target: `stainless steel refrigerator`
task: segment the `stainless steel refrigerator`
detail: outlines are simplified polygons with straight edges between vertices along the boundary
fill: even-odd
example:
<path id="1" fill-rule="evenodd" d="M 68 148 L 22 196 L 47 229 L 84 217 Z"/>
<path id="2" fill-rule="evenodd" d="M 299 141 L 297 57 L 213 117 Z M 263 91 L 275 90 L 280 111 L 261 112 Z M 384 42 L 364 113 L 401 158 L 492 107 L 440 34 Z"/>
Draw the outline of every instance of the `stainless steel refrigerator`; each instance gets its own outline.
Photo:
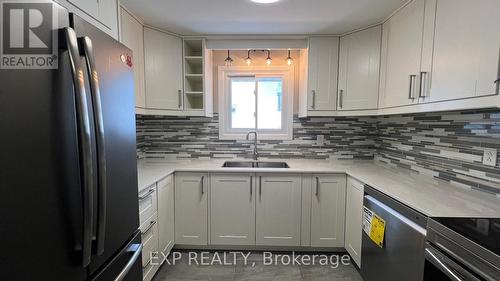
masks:
<path id="1" fill-rule="evenodd" d="M 58 21 L 54 32 L 58 33 L 58 69 L 0 69 L 0 207 L 1 211 L 0 228 L 0 280 L 74 281 L 89 280 L 142 280 L 141 244 L 139 230 L 134 101 L 134 87 L 131 51 L 108 35 L 54 3 Z"/>

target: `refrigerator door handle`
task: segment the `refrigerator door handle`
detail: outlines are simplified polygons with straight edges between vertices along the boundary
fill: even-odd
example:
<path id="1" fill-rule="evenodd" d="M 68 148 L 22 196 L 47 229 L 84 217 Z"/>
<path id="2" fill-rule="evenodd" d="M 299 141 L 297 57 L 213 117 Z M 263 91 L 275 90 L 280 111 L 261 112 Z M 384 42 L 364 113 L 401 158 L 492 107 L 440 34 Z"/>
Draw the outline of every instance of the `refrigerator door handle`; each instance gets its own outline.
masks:
<path id="1" fill-rule="evenodd" d="M 97 255 L 102 255 L 104 252 L 105 233 L 106 223 L 106 196 L 107 190 L 106 167 L 106 157 L 105 140 L 103 119 L 100 90 L 99 85 L 99 75 L 96 68 L 94 53 L 91 39 L 86 36 L 80 39 L 89 75 L 92 102 L 94 109 L 94 114 L 96 137 L 98 169 L 98 202 L 97 215 L 98 219 L 97 226 Z"/>
<path id="2" fill-rule="evenodd" d="M 127 251 L 130 252 L 134 252 L 134 253 L 131 258 L 124 267 L 114 280 L 115 281 L 120 281 L 124 280 L 124 279 L 142 253 L 142 244 L 132 244 Z"/>
<path id="3" fill-rule="evenodd" d="M 91 260 L 92 242 L 93 206 L 93 162 L 91 142 L 91 133 L 89 115 L 89 111 L 87 105 L 87 99 L 84 80 L 84 72 L 80 63 L 80 56 L 76 34 L 72 28 L 66 27 L 63 31 L 66 47 L 68 51 L 74 87 L 76 110 L 78 138 L 80 153 L 80 162 L 83 169 L 82 173 L 82 177 L 83 217 L 82 254 L 82 264 L 84 268 L 89 265 Z"/>

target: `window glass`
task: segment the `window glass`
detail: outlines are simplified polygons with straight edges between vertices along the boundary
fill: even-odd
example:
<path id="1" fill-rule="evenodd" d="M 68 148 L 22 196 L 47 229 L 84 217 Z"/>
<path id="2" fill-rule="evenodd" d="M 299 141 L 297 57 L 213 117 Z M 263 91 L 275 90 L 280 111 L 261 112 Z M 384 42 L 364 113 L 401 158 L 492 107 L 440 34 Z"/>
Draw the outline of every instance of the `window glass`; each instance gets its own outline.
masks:
<path id="1" fill-rule="evenodd" d="M 258 123 L 258 129 L 282 129 L 282 87 L 283 82 L 281 78 L 260 78 L 257 83 L 258 95 L 258 111 L 257 109 L 258 117 L 257 116 Z"/>
<path id="2" fill-rule="evenodd" d="M 232 78 L 231 81 L 231 109 L 231 128 L 236 129 L 254 129 L 256 124 L 255 117 L 255 103 L 256 103 L 254 94 L 255 90 L 255 78 Z"/>

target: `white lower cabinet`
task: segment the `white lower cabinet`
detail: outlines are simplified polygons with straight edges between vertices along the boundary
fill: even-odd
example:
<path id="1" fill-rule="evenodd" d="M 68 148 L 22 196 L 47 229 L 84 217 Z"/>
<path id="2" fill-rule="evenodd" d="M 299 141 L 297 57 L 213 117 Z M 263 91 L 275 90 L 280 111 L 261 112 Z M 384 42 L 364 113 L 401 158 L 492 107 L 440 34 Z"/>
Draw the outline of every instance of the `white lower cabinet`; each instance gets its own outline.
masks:
<path id="1" fill-rule="evenodd" d="M 346 176 L 337 174 L 246 173 L 238 172 L 218 172 L 214 173 L 192 172 L 179 172 L 160 181 L 139 193 L 141 223 L 140 227 L 143 234 L 143 256 L 144 278 L 154 274 L 158 267 L 150 265 L 151 252 L 161 252 L 167 256 L 175 244 L 183 246 L 246 246 L 339 248 L 344 247 L 344 234 L 348 233 L 346 239 L 355 238 L 350 223 L 353 219 L 349 217 L 346 231 Z M 361 208 L 348 205 L 347 210 L 351 216 L 354 209 Z M 358 249 L 353 242 L 349 242 L 353 249 Z M 361 201 L 355 201 L 362 207 L 362 190 Z M 156 260 L 160 262 L 162 257 L 158 256 Z M 349 196 L 348 204 L 352 201 Z"/>
<path id="2" fill-rule="evenodd" d="M 279 174 L 261 174 L 257 176 L 256 223 L 256 244 L 263 246 L 300 246 L 301 240 L 300 234 L 301 232 L 301 175 Z"/>
<path id="3" fill-rule="evenodd" d="M 362 226 L 363 206 L 364 188 L 364 184 L 350 177 L 347 180 L 346 214 L 345 243 L 345 247 L 347 251 L 358 266 L 361 267 Z"/>
<path id="4" fill-rule="evenodd" d="M 312 190 L 311 223 L 311 247 L 344 247 L 345 208 L 346 180 L 346 175 L 313 175 Z"/>
<path id="5" fill-rule="evenodd" d="M 208 241 L 208 175 L 207 173 L 175 173 L 175 240 L 177 244 L 196 245 L 207 245 Z"/>
<path id="6" fill-rule="evenodd" d="M 210 195 L 210 244 L 215 245 L 255 245 L 255 191 L 253 178 L 253 174 L 243 173 L 223 173 L 219 174 L 211 174 Z"/>
<path id="7" fill-rule="evenodd" d="M 141 224 L 140 228 L 141 232 L 141 238 L 143 246 L 142 256 L 143 276 L 143 280 L 147 281 L 151 280 L 154 275 L 159 267 L 153 262 L 159 254 L 158 241 L 158 230 L 157 215 L 155 212 L 148 220 Z"/>
<path id="8" fill-rule="evenodd" d="M 174 189 L 173 176 L 171 175 L 166 178 L 162 180 L 157 183 L 158 199 L 158 224 L 159 232 L 158 237 L 159 249 L 166 257 L 174 245 L 175 232 L 174 231 Z"/>
<path id="9" fill-rule="evenodd" d="M 143 246 L 142 256 L 143 280 L 148 281 L 152 279 L 159 267 L 152 264 L 152 259 L 159 253 L 158 226 L 157 185 L 153 184 L 148 188 L 140 192 L 139 193 L 139 211 L 140 223 L 141 239 Z"/>

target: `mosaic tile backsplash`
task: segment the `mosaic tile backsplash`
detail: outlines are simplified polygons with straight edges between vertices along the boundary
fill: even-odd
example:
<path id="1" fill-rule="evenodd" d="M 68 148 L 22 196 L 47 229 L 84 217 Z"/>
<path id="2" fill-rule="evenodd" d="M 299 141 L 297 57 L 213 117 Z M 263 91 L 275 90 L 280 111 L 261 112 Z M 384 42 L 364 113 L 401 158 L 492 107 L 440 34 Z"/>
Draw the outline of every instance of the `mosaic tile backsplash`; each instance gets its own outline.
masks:
<path id="1" fill-rule="evenodd" d="M 350 159 L 376 159 L 390 165 L 408 169 L 450 182 L 455 185 L 482 190 L 491 193 L 500 194 L 500 160 L 495 167 L 482 165 L 483 148 L 496 148 L 500 153 L 500 110 L 483 110 L 477 111 L 417 114 L 371 117 L 294 118 L 294 139 L 290 141 L 259 141 L 259 155 L 267 158 Z M 218 140 L 218 118 L 187 117 L 142 116 L 137 115 L 137 128 L 138 154 L 149 157 L 201 158 L 234 157 L 251 158 L 252 142 Z M 325 146 L 316 146 L 316 135 L 325 135 Z"/>
<path id="2" fill-rule="evenodd" d="M 292 158 L 325 159 L 331 158 L 342 159 L 373 159 L 375 151 L 375 119 L 370 117 L 356 118 L 347 117 L 331 118 L 300 118 L 294 117 L 293 126 L 293 140 L 287 141 L 258 141 L 259 156 L 267 158 Z M 207 158 L 252 158 L 253 141 L 247 141 L 219 140 L 218 117 L 215 113 L 214 118 L 195 117 L 137 116 L 137 132 L 138 152 L 147 157 Z M 316 135 L 325 135 L 325 144 L 321 146 L 316 144 Z"/>
<path id="3" fill-rule="evenodd" d="M 495 167 L 483 165 L 482 160 L 484 148 L 496 148 L 500 153 L 500 110 L 483 110 L 477 111 L 400 115 L 377 117 L 377 159 L 394 166 L 410 169 L 425 174 L 465 187 L 469 187 L 496 194 L 500 194 L 500 164 L 498 160 Z"/>

